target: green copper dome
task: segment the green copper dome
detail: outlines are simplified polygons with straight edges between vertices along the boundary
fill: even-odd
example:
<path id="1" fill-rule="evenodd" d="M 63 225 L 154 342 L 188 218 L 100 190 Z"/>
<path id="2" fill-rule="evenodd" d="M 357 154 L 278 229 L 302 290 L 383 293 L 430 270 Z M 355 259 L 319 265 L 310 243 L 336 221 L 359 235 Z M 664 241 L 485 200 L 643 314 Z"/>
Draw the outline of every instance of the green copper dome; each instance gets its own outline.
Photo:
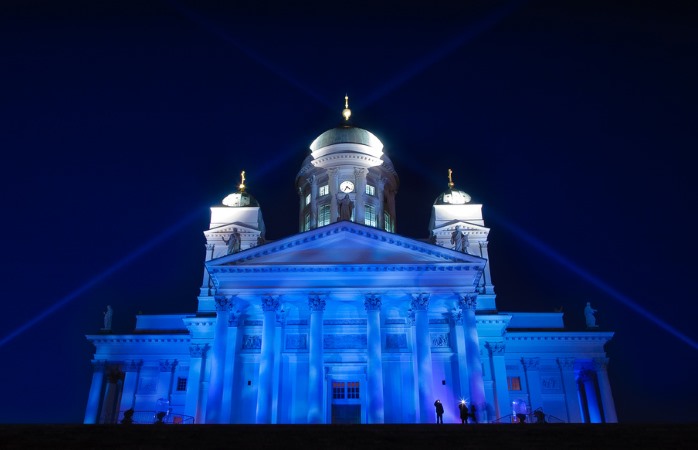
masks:
<path id="1" fill-rule="evenodd" d="M 326 131 L 315 139 L 310 146 L 310 150 L 313 151 L 332 145 L 337 144 L 350 143 L 363 145 L 382 150 L 383 145 L 379 139 L 370 132 L 364 129 L 347 125 L 342 125 Z"/>

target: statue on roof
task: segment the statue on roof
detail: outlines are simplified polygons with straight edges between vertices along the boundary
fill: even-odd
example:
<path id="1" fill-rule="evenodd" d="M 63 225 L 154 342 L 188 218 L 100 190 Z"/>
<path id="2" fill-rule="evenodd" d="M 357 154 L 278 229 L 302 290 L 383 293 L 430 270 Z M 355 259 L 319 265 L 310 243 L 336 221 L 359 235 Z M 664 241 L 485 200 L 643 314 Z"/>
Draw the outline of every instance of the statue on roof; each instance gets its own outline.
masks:
<path id="1" fill-rule="evenodd" d="M 230 235 L 228 239 L 222 236 L 222 239 L 227 246 L 228 247 L 227 252 L 228 255 L 235 253 L 240 251 L 240 235 L 236 227 Z"/>
<path id="2" fill-rule="evenodd" d="M 454 246 L 454 250 L 460 252 L 468 254 L 468 249 L 469 241 L 468 236 L 461 230 L 460 225 L 456 225 L 455 229 L 452 234 L 451 238 L 451 242 Z"/>
<path id="3" fill-rule="evenodd" d="M 584 312 L 586 323 L 587 328 L 595 328 L 599 326 L 596 323 L 596 319 L 594 314 L 598 311 L 590 306 L 590 302 L 587 302 L 585 309 L 584 307 Z"/>
<path id="4" fill-rule="evenodd" d="M 104 313 L 103 311 L 104 317 L 104 326 L 103 330 L 111 330 L 112 324 L 113 311 L 111 306 L 109 305 L 108 304 L 107 309 Z"/>

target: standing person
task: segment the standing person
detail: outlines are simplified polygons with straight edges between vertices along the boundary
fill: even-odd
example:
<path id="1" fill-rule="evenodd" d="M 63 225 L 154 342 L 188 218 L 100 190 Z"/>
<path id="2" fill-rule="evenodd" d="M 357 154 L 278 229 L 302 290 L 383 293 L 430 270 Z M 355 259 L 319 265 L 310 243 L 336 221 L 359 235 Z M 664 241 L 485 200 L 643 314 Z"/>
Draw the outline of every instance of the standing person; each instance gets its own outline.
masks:
<path id="1" fill-rule="evenodd" d="M 463 424 L 467 424 L 469 414 L 468 411 L 468 407 L 465 401 L 461 401 L 458 406 L 459 410 L 459 415 Z"/>
<path id="2" fill-rule="evenodd" d="M 439 401 L 441 400 L 437 399 L 434 404 L 436 413 L 437 420 L 436 424 L 443 424 L 443 417 L 444 409 L 443 404 Z"/>
<path id="3" fill-rule="evenodd" d="M 472 403 L 470 409 L 470 415 L 472 422 L 476 424 L 478 423 L 476 407 L 474 403 Z"/>

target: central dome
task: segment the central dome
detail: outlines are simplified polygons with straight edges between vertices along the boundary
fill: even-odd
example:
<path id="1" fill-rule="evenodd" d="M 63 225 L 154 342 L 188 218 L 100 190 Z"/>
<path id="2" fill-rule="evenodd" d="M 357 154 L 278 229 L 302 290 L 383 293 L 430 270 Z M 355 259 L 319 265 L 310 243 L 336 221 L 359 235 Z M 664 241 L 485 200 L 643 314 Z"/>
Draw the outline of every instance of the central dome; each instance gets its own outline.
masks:
<path id="1" fill-rule="evenodd" d="M 331 145 L 348 143 L 353 144 L 358 144 L 368 146 L 378 150 L 383 150 L 383 145 L 377 137 L 367 130 L 357 127 L 342 124 L 335 128 L 326 131 L 316 138 L 310 145 L 310 150 L 314 151 Z"/>

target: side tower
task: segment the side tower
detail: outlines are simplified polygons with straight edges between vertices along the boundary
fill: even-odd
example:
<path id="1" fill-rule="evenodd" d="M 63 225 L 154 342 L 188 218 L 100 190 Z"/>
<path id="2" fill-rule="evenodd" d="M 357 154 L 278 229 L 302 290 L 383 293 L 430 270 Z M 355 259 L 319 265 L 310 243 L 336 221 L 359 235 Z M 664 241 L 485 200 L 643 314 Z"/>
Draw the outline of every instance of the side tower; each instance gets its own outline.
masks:
<path id="1" fill-rule="evenodd" d="M 396 224 L 395 199 L 399 183 L 398 176 L 388 156 L 383 153 L 383 145 L 377 137 L 367 130 L 354 126 L 350 120 L 351 112 L 348 107 L 348 97 L 345 98 L 344 120 L 336 127 L 324 132 L 310 144 L 311 153 L 304 161 L 295 182 L 300 199 L 299 226 L 300 232 L 307 231 L 342 220 L 348 220 L 394 233 Z"/>
<path id="2" fill-rule="evenodd" d="M 448 189 L 439 195 L 434 202 L 429 225 L 430 241 L 436 245 L 483 258 L 487 260 L 483 273 L 478 286 L 478 300 L 480 309 L 496 311 L 494 287 L 491 282 L 489 256 L 487 247 L 490 228 L 485 227 L 482 211 L 482 204 L 471 203 L 471 196 L 462 190 L 456 189 L 452 179 L 452 172 L 450 168 L 448 174 L 449 179 Z"/>

